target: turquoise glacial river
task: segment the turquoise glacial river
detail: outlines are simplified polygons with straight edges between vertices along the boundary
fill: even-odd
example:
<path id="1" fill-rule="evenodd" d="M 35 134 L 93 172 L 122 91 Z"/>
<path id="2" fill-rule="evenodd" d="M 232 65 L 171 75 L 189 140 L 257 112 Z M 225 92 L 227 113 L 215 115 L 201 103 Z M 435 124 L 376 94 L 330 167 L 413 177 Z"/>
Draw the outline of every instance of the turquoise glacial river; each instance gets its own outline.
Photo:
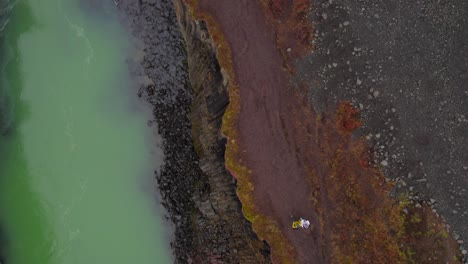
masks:
<path id="1" fill-rule="evenodd" d="M 157 138 L 154 127 L 148 125 L 151 114 L 144 102 L 139 101 L 125 60 L 133 54 L 129 34 L 118 20 L 113 1 L 89 13 L 79 0 L 18 0 L 12 11 L 8 25 L 4 28 L 1 61 L 1 76 L 0 102 L 2 106 L 0 148 L 0 223 L 6 264 L 163 264 L 172 262 L 169 246 L 169 239 L 158 201 L 153 172 L 161 163 L 161 150 L 155 147 Z"/>

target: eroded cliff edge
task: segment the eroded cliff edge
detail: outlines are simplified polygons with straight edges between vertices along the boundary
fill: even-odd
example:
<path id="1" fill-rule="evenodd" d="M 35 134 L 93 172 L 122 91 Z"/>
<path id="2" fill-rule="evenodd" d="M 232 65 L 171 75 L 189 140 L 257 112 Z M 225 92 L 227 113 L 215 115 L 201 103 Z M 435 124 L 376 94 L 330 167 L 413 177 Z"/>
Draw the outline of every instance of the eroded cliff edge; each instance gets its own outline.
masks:
<path id="1" fill-rule="evenodd" d="M 194 200 L 198 212 L 193 216 L 196 243 L 200 256 L 209 256 L 210 260 L 203 258 L 198 258 L 196 262 L 219 260 L 226 263 L 269 263 L 269 250 L 267 245 L 259 240 L 252 230 L 250 224 L 243 216 L 241 212 L 241 206 L 236 194 L 236 184 L 231 174 L 226 170 L 224 156 L 226 139 L 221 135 L 222 118 L 229 102 L 227 87 L 229 80 L 220 67 L 216 57 L 216 49 L 203 21 L 193 20 L 186 6 L 179 0 L 174 0 L 178 20 L 182 34 L 186 44 L 187 56 L 187 66 L 193 97 L 190 116 L 193 140 L 196 153 L 199 158 L 199 167 L 203 173 L 203 177 L 200 182 L 201 192 Z"/>

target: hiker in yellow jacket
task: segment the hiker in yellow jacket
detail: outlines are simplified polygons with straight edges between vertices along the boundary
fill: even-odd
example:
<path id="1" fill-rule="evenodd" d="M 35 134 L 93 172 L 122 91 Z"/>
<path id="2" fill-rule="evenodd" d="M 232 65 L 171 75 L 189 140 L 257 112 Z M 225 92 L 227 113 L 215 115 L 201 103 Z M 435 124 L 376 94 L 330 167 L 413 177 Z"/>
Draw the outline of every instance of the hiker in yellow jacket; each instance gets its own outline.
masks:
<path id="1" fill-rule="evenodd" d="M 292 228 L 295 229 L 301 228 L 308 229 L 310 226 L 310 221 L 302 218 L 300 218 L 297 220 L 292 222 Z"/>

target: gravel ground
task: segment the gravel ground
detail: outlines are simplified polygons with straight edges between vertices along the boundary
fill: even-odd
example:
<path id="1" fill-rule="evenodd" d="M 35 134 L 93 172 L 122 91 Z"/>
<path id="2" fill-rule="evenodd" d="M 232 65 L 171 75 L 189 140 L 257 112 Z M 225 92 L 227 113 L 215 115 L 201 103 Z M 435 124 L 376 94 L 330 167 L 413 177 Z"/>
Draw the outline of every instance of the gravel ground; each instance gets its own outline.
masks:
<path id="1" fill-rule="evenodd" d="M 374 163 L 382 168 L 386 175 L 397 181 L 398 192 L 410 192 L 415 199 L 427 200 L 433 204 L 434 210 L 443 216 L 461 245 L 462 253 L 467 248 L 468 234 L 468 155 L 466 151 L 468 144 L 468 27 L 468 2 L 463 0 L 437 0 L 415 1 L 389 0 L 314 0 L 312 17 L 315 30 L 314 53 L 298 63 L 298 81 L 310 83 L 310 99 L 318 111 L 333 111 L 339 100 L 349 100 L 357 107 L 361 108 L 365 126 L 358 131 L 359 135 L 367 137 L 375 155 Z"/>

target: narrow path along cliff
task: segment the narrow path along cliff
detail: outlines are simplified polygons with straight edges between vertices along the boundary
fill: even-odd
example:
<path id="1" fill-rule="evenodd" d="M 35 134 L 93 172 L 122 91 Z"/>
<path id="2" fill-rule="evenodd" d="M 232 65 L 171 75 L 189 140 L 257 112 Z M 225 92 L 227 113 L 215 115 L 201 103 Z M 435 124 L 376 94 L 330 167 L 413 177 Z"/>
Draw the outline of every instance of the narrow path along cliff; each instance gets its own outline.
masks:
<path id="1" fill-rule="evenodd" d="M 279 224 L 280 228 L 298 251 L 299 259 L 308 259 L 317 263 L 324 263 L 324 257 L 320 250 L 322 242 L 320 237 L 308 235 L 307 233 L 296 232 L 290 228 L 292 214 L 314 220 L 314 225 L 319 226 L 312 202 L 308 202 L 313 193 L 307 182 L 306 172 L 296 154 L 296 142 L 288 142 L 292 139 L 294 126 L 290 113 L 292 102 L 288 101 L 286 95 L 288 84 L 288 73 L 281 68 L 282 60 L 276 46 L 273 29 L 268 25 L 259 1 L 241 1 L 234 3 L 230 1 L 200 1 L 199 6 L 201 11 L 211 14 L 218 23 L 232 51 L 233 67 L 240 90 L 241 106 L 238 125 L 239 137 L 239 144 L 246 166 L 252 171 L 255 201 L 262 206 L 261 212 Z"/>

